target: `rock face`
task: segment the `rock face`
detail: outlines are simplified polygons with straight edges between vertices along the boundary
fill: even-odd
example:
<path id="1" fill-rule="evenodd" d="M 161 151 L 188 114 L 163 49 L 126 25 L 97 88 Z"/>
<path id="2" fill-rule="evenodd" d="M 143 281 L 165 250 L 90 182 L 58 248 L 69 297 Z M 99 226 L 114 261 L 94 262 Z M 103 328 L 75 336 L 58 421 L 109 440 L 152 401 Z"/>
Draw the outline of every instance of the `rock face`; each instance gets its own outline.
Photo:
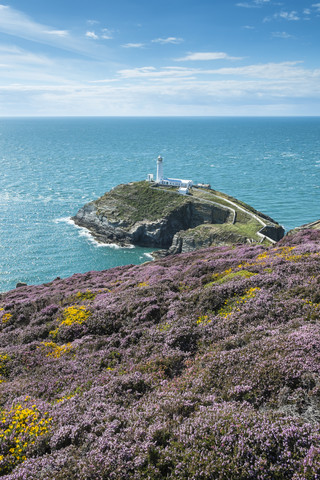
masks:
<path id="1" fill-rule="evenodd" d="M 241 206 L 237 216 L 235 203 L 229 206 L 226 200 L 210 190 L 203 192 L 194 191 L 191 196 L 181 196 L 173 189 L 169 190 L 153 186 L 146 182 L 137 182 L 124 185 L 120 185 L 98 199 L 83 206 L 72 219 L 77 225 L 87 228 L 97 240 L 103 243 L 114 243 L 123 246 L 132 244 L 142 246 L 166 249 L 168 253 L 178 253 L 193 250 L 214 244 L 244 243 L 261 240 L 266 237 L 278 241 L 284 234 L 282 227 L 263 215 L 251 210 L 246 211 Z M 258 234 L 258 230 L 268 229 L 268 233 Z M 247 232 L 245 227 L 251 225 Z"/>
<path id="2" fill-rule="evenodd" d="M 191 252 L 198 249 L 208 247 L 213 245 L 220 246 L 228 244 L 248 243 L 248 238 L 235 232 L 230 231 L 222 233 L 218 226 L 212 225 L 202 225 L 201 232 L 200 234 L 199 229 L 190 229 L 186 231 L 180 231 L 174 235 L 171 246 L 168 251 L 169 254 L 184 253 Z"/>
<path id="3" fill-rule="evenodd" d="M 231 212 L 227 209 L 223 207 L 219 208 L 198 202 L 190 202 L 178 207 L 167 215 L 154 221 L 146 220 L 137 222 L 132 225 L 127 221 L 113 221 L 108 219 L 108 217 L 99 214 L 96 202 L 91 202 L 83 206 L 73 219 L 77 225 L 84 226 L 90 230 L 96 239 L 105 243 L 109 243 L 114 242 L 121 245 L 132 244 L 150 247 L 169 248 L 176 233 L 208 223 L 212 224 L 219 223 L 231 223 Z"/>
<path id="4" fill-rule="evenodd" d="M 319 220 L 306 224 L 302 225 L 293 229 L 288 232 L 287 231 L 287 235 L 293 235 L 301 231 L 306 230 L 320 230 L 320 220 Z"/>

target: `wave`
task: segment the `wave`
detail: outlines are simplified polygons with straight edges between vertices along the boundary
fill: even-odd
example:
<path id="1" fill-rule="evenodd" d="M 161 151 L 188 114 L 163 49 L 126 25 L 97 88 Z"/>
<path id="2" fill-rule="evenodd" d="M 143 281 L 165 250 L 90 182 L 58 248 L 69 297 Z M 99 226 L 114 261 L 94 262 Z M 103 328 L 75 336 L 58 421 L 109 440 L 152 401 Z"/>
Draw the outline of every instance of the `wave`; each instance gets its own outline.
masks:
<path id="1" fill-rule="evenodd" d="M 52 221 L 57 224 L 62 223 L 66 223 L 66 224 L 74 226 L 78 231 L 79 236 L 85 238 L 96 247 L 99 248 L 123 249 L 132 249 L 136 247 L 133 245 L 120 246 L 120 245 L 113 243 L 103 243 L 96 240 L 90 231 L 90 230 L 85 227 L 80 226 L 75 223 L 72 219 L 71 217 L 63 217 L 55 219 Z"/>
<path id="2" fill-rule="evenodd" d="M 61 217 L 63 218 L 58 218 L 53 220 L 53 222 L 57 224 L 60 223 L 65 223 L 76 226 L 74 222 L 71 218 L 72 217 Z"/>

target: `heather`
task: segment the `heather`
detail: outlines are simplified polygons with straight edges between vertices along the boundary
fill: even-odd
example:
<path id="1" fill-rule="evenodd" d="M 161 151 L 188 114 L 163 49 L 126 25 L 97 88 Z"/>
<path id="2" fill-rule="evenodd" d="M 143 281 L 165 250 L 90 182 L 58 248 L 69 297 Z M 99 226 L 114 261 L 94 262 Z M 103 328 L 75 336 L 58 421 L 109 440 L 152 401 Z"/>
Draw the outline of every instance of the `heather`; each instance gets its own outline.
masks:
<path id="1" fill-rule="evenodd" d="M 0 475 L 6 480 L 120 479 L 269 480 L 279 479 L 308 480 L 320 478 L 320 232 L 309 230 L 287 237 L 274 246 L 250 245 L 215 247 L 175 256 L 138 266 L 129 265 L 101 272 L 91 272 L 37 286 L 22 287 L 0 296 Z"/>

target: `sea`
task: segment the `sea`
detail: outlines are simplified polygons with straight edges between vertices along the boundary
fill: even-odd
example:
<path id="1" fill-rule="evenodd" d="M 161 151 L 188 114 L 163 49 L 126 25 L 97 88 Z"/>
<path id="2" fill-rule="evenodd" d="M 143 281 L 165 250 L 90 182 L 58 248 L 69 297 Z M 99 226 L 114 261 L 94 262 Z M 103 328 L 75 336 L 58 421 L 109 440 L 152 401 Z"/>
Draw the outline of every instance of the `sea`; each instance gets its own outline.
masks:
<path id="1" fill-rule="evenodd" d="M 151 249 L 135 247 L 122 249 L 115 245 L 103 245 L 96 242 L 86 229 L 76 227 L 70 219 L 85 203 L 97 198 L 118 184 L 146 179 L 149 173 L 156 173 L 156 158 L 162 155 L 165 175 L 211 184 L 212 188 L 224 192 L 245 202 L 276 220 L 287 230 L 320 219 L 320 117 L 283 118 L 177 117 L 163 118 L 75 117 L 69 118 L 0 118 L 0 293 L 15 288 L 17 282 L 37 284 L 92 270 L 102 270 L 125 264 L 139 264 L 150 260 Z"/>

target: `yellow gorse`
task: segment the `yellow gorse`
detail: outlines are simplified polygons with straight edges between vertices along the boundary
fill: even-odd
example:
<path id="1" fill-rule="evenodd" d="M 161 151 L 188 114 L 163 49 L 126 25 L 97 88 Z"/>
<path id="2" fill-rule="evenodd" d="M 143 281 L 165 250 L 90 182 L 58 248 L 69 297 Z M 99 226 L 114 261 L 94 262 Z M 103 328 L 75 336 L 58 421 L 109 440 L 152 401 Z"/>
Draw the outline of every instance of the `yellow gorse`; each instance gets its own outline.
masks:
<path id="1" fill-rule="evenodd" d="M 220 309 L 218 313 L 225 318 L 227 318 L 234 313 L 240 311 L 240 306 L 243 305 L 251 299 L 254 298 L 260 289 L 259 287 L 253 287 L 248 290 L 247 290 L 243 296 L 234 298 L 230 300 L 226 300 L 224 306 Z"/>
<path id="2" fill-rule="evenodd" d="M 199 316 L 196 323 L 199 325 L 200 324 L 206 325 L 212 321 L 209 317 L 208 315 L 202 315 L 200 316 Z"/>
<path id="3" fill-rule="evenodd" d="M 0 443 L 2 451 L 2 455 L 0 455 L 0 474 L 4 474 L 9 472 L 17 465 L 27 459 L 27 449 L 31 446 L 35 444 L 37 438 L 48 433 L 49 431 L 52 418 L 49 418 L 48 412 L 42 414 L 35 405 L 29 406 L 18 404 L 10 410 L 3 410 L 0 414 Z"/>
<path id="4" fill-rule="evenodd" d="M 77 292 L 76 297 L 77 299 L 82 300 L 94 300 L 96 296 L 96 293 L 91 292 L 90 290 L 86 290 L 85 292 Z"/>
<path id="5" fill-rule="evenodd" d="M 87 310 L 85 306 L 72 306 L 65 308 L 63 312 L 63 317 L 60 323 L 60 325 L 72 325 L 76 323 L 81 324 L 85 322 L 91 314 L 91 312 Z"/>
<path id="6" fill-rule="evenodd" d="M 42 342 L 40 347 L 37 348 L 42 348 L 46 353 L 47 358 L 48 357 L 59 358 L 63 355 L 66 354 L 72 350 L 72 346 L 71 343 L 69 343 L 62 345 L 58 345 L 55 343 L 51 341 L 47 342 Z"/>
<path id="7" fill-rule="evenodd" d="M 63 315 L 61 319 L 58 318 L 59 326 L 54 330 L 50 332 L 51 337 L 55 338 L 59 331 L 59 327 L 63 325 L 71 326 L 71 325 L 84 323 L 91 315 L 91 311 L 87 310 L 85 306 L 71 306 L 63 309 Z"/>
<path id="8" fill-rule="evenodd" d="M 2 383 L 6 380 L 2 377 L 4 376 L 8 373 L 8 369 L 7 364 L 10 359 L 10 357 L 6 354 L 0 354 L 0 383 Z"/>
<path id="9" fill-rule="evenodd" d="M 0 320 L 2 324 L 4 324 L 8 322 L 12 316 L 12 314 L 10 313 L 6 313 L 1 315 L 1 320 Z M 1 308 L 0 307 L 0 312 L 1 312 L 5 309 Z"/>
<path id="10" fill-rule="evenodd" d="M 137 285 L 140 289 L 141 288 L 149 286 L 149 283 L 144 281 L 144 282 L 137 283 L 139 284 Z"/>

